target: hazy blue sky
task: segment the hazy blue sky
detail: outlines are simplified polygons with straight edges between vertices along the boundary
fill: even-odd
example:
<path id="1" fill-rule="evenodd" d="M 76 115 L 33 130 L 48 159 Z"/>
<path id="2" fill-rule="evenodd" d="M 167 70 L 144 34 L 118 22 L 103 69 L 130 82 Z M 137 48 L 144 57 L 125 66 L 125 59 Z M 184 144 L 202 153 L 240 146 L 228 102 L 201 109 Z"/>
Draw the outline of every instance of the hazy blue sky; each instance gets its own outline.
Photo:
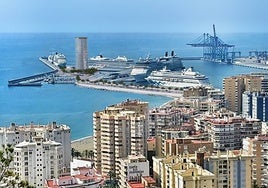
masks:
<path id="1" fill-rule="evenodd" d="M 0 32 L 210 32 L 212 24 L 216 24 L 217 29 L 223 32 L 268 32 L 268 0 L 0 0 Z"/>

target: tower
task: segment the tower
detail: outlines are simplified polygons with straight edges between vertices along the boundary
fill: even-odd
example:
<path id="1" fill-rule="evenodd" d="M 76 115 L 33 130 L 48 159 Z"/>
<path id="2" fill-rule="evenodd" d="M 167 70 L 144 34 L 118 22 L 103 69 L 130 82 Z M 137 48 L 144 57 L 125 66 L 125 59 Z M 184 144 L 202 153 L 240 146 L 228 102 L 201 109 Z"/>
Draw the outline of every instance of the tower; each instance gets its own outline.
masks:
<path id="1" fill-rule="evenodd" d="M 78 69 L 83 70 L 87 68 L 88 55 L 87 42 L 87 37 L 76 37 L 75 40 L 75 46 L 76 50 L 75 48 L 76 58 L 76 69 Z"/>
<path id="2" fill-rule="evenodd" d="M 128 100 L 119 104 L 107 107 L 105 110 L 101 111 L 95 112 L 93 116 L 94 134 L 94 151 L 95 165 L 96 169 L 102 173 L 103 175 L 107 175 L 110 171 L 118 173 L 120 168 L 119 167 L 120 163 L 118 159 L 126 157 L 129 155 L 146 155 L 147 150 L 146 143 L 148 132 L 148 103 L 135 100 Z"/>

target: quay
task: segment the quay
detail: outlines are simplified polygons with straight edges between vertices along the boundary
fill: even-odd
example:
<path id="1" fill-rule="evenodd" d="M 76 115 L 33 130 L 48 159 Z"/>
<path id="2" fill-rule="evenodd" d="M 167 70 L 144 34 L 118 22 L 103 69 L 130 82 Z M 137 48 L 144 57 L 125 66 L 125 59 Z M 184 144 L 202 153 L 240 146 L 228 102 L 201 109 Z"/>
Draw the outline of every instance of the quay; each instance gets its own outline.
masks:
<path id="1" fill-rule="evenodd" d="M 11 80 L 8 81 L 8 86 L 41 86 L 42 84 L 40 82 L 52 75 L 56 73 L 59 70 L 54 70 L 52 71 L 51 71 L 43 73 L 37 74 L 30 76 L 25 77 Z"/>
<path id="2" fill-rule="evenodd" d="M 109 84 L 105 83 L 107 84 L 89 83 L 77 82 L 76 85 L 82 87 L 87 88 L 91 88 L 95 89 L 111 91 L 126 92 L 141 94 L 150 95 L 163 96 L 171 98 L 180 98 L 183 94 L 183 92 L 179 90 L 173 90 L 157 88 L 147 88 L 143 86 L 121 86 Z"/>
<path id="3" fill-rule="evenodd" d="M 41 57 L 38 59 L 50 68 L 54 70 L 59 70 L 59 68 L 55 65 L 49 62 L 47 58 L 45 57 Z"/>
<path id="4" fill-rule="evenodd" d="M 237 58 L 239 59 L 235 59 L 232 64 L 235 65 L 239 66 L 243 66 L 253 68 L 259 69 L 268 70 L 268 64 L 261 63 L 251 62 L 248 61 L 247 58 Z"/>

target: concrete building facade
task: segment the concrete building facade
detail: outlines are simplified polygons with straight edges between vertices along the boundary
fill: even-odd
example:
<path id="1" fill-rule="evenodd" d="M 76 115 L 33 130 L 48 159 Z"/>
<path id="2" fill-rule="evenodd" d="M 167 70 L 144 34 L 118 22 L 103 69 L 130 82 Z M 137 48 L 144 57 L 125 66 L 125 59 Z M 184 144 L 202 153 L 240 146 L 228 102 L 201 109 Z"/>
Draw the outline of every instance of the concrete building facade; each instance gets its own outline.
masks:
<path id="1" fill-rule="evenodd" d="M 70 164 L 72 156 L 71 155 L 71 128 L 66 125 L 60 125 L 55 122 L 53 122 L 46 125 L 35 125 L 32 123 L 29 125 L 23 125 L 23 126 L 12 123 L 9 127 L 1 127 L 0 130 L 0 149 L 3 149 L 2 146 L 8 144 L 16 145 L 24 141 L 28 141 L 28 142 L 33 139 L 32 138 L 37 136 L 42 138 L 45 140 L 49 140 L 61 143 L 62 144 L 63 152 L 63 165 L 64 171 L 67 175 L 70 171 Z"/>
<path id="2" fill-rule="evenodd" d="M 253 138 L 247 138 L 243 139 L 243 149 L 249 153 L 250 154 L 254 156 L 253 160 L 252 169 L 252 175 L 253 185 L 254 183 L 260 187 L 268 187 L 268 136 L 266 135 L 260 135 Z"/>
<path id="3" fill-rule="evenodd" d="M 207 132 L 208 140 L 213 142 L 213 149 L 225 151 L 226 150 L 234 150 L 242 148 L 242 139 L 248 137 L 253 138 L 262 132 L 262 123 L 259 119 L 247 118 L 242 117 L 238 116 L 234 113 L 229 111 L 220 111 L 216 113 L 209 113 L 200 115 L 195 117 L 194 120 L 195 126 L 198 130 L 202 132 Z"/>
<path id="4" fill-rule="evenodd" d="M 127 158 L 123 158 L 119 160 L 120 162 L 119 181 L 119 187 L 122 188 L 123 188 L 127 187 L 127 182 L 141 182 L 141 177 L 144 176 L 149 176 L 149 162 L 144 156 L 140 155 L 135 156 L 131 155 L 130 154 Z"/>
<path id="5" fill-rule="evenodd" d="M 215 179 L 215 187 L 238 188 L 251 188 L 253 183 L 251 177 L 252 162 L 253 156 L 248 153 L 248 152 L 241 150 L 234 150 L 236 151 L 219 152 L 219 151 L 214 155 L 205 156 L 204 163 L 204 168 L 212 173 L 216 176 Z"/>
<path id="6" fill-rule="evenodd" d="M 87 41 L 87 37 L 76 37 L 75 40 L 75 46 L 76 62 L 76 69 L 81 70 L 87 69 L 88 67 L 88 52 Z"/>
<path id="7" fill-rule="evenodd" d="M 163 187 L 175 188 L 188 187 L 205 187 L 210 188 L 214 187 L 215 175 L 212 173 L 204 169 L 197 164 L 192 162 L 196 161 L 195 155 L 188 156 L 184 155 L 185 156 L 171 156 L 164 158 L 158 158 L 154 157 L 153 160 L 154 166 L 153 164 L 154 177 L 158 186 Z"/>
<path id="8" fill-rule="evenodd" d="M 215 150 L 219 150 L 223 151 L 228 150 L 233 150 L 240 149 L 242 148 L 242 144 L 243 138 L 249 137 L 252 138 L 261 133 L 261 121 L 257 119 L 248 118 L 234 117 L 233 118 L 229 118 L 215 119 L 208 120 L 208 132 L 209 140 L 213 142 L 214 143 L 213 147 Z"/>
<path id="9" fill-rule="evenodd" d="M 64 175 L 63 160 L 63 149 L 62 144 L 54 141 L 47 141 L 40 137 L 34 137 L 29 141 L 24 141 L 14 146 L 14 165 L 15 173 L 18 174 L 21 179 L 29 182 L 29 185 L 39 188 L 44 187 L 45 180 Z"/>
<path id="10" fill-rule="evenodd" d="M 93 116 L 94 132 L 93 130 L 94 138 L 94 157 L 95 165 L 98 171 L 104 175 L 108 174 L 110 171 L 114 172 L 118 172 L 120 164 L 119 159 L 126 157 L 129 155 L 136 155 L 140 154 L 146 156 L 147 150 L 148 126 L 148 103 L 135 100 L 127 100 L 127 101 L 113 106 L 107 107 L 104 111 L 95 112 Z"/>
<path id="11" fill-rule="evenodd" d="M 257 92 L 267 92 L 268 90 L 268 74 L 262 73 L 256 73 L 254 74 L 244 75 L 229 77 L 230 78 L 225 78 L 223 82 L 223 86 L 225 95 L 226 104 L 226 108 L 239 114 L 243 113 L 242 112 L 242 95 L 244 91 Z"/>
<path id="12" fill-rule="evenodd" d="M 262 121 L 267 122 L 268 120 L 268 93 L 254 92 L 244 92 L 242 96 L 242 102 L 243 100 L 242 109 L 242 114 L 246 117 L 250 117 L 254 118 L 259 119 Z"/>
<path id="13" fill-rule="evenodd" d="M 208 152 L 213 152 L 213 143 L 210 141 L 201 140 L 198 138 L 190 137 L 186 137 L 188 138 L 180 138 L 165 140 L 165 144 L 163 149 L 164 153 L 164 156 L 177 155 L 181 155 L 185 153 L 193 154 L 200 149 L 203 149 Z"/>

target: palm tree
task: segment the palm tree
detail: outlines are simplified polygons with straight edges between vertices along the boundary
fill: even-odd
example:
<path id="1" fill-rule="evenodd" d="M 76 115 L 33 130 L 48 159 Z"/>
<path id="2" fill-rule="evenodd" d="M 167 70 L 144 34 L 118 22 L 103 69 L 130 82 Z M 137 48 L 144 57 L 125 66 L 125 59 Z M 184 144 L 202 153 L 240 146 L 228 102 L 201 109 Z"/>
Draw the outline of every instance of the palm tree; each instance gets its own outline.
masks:
<path id="1" fill-rule="evenodd" d="M 92 161 L 94 157 L 94 153 L 93 150 L 90 150 L 88 154 L 89 157 Z"/>

